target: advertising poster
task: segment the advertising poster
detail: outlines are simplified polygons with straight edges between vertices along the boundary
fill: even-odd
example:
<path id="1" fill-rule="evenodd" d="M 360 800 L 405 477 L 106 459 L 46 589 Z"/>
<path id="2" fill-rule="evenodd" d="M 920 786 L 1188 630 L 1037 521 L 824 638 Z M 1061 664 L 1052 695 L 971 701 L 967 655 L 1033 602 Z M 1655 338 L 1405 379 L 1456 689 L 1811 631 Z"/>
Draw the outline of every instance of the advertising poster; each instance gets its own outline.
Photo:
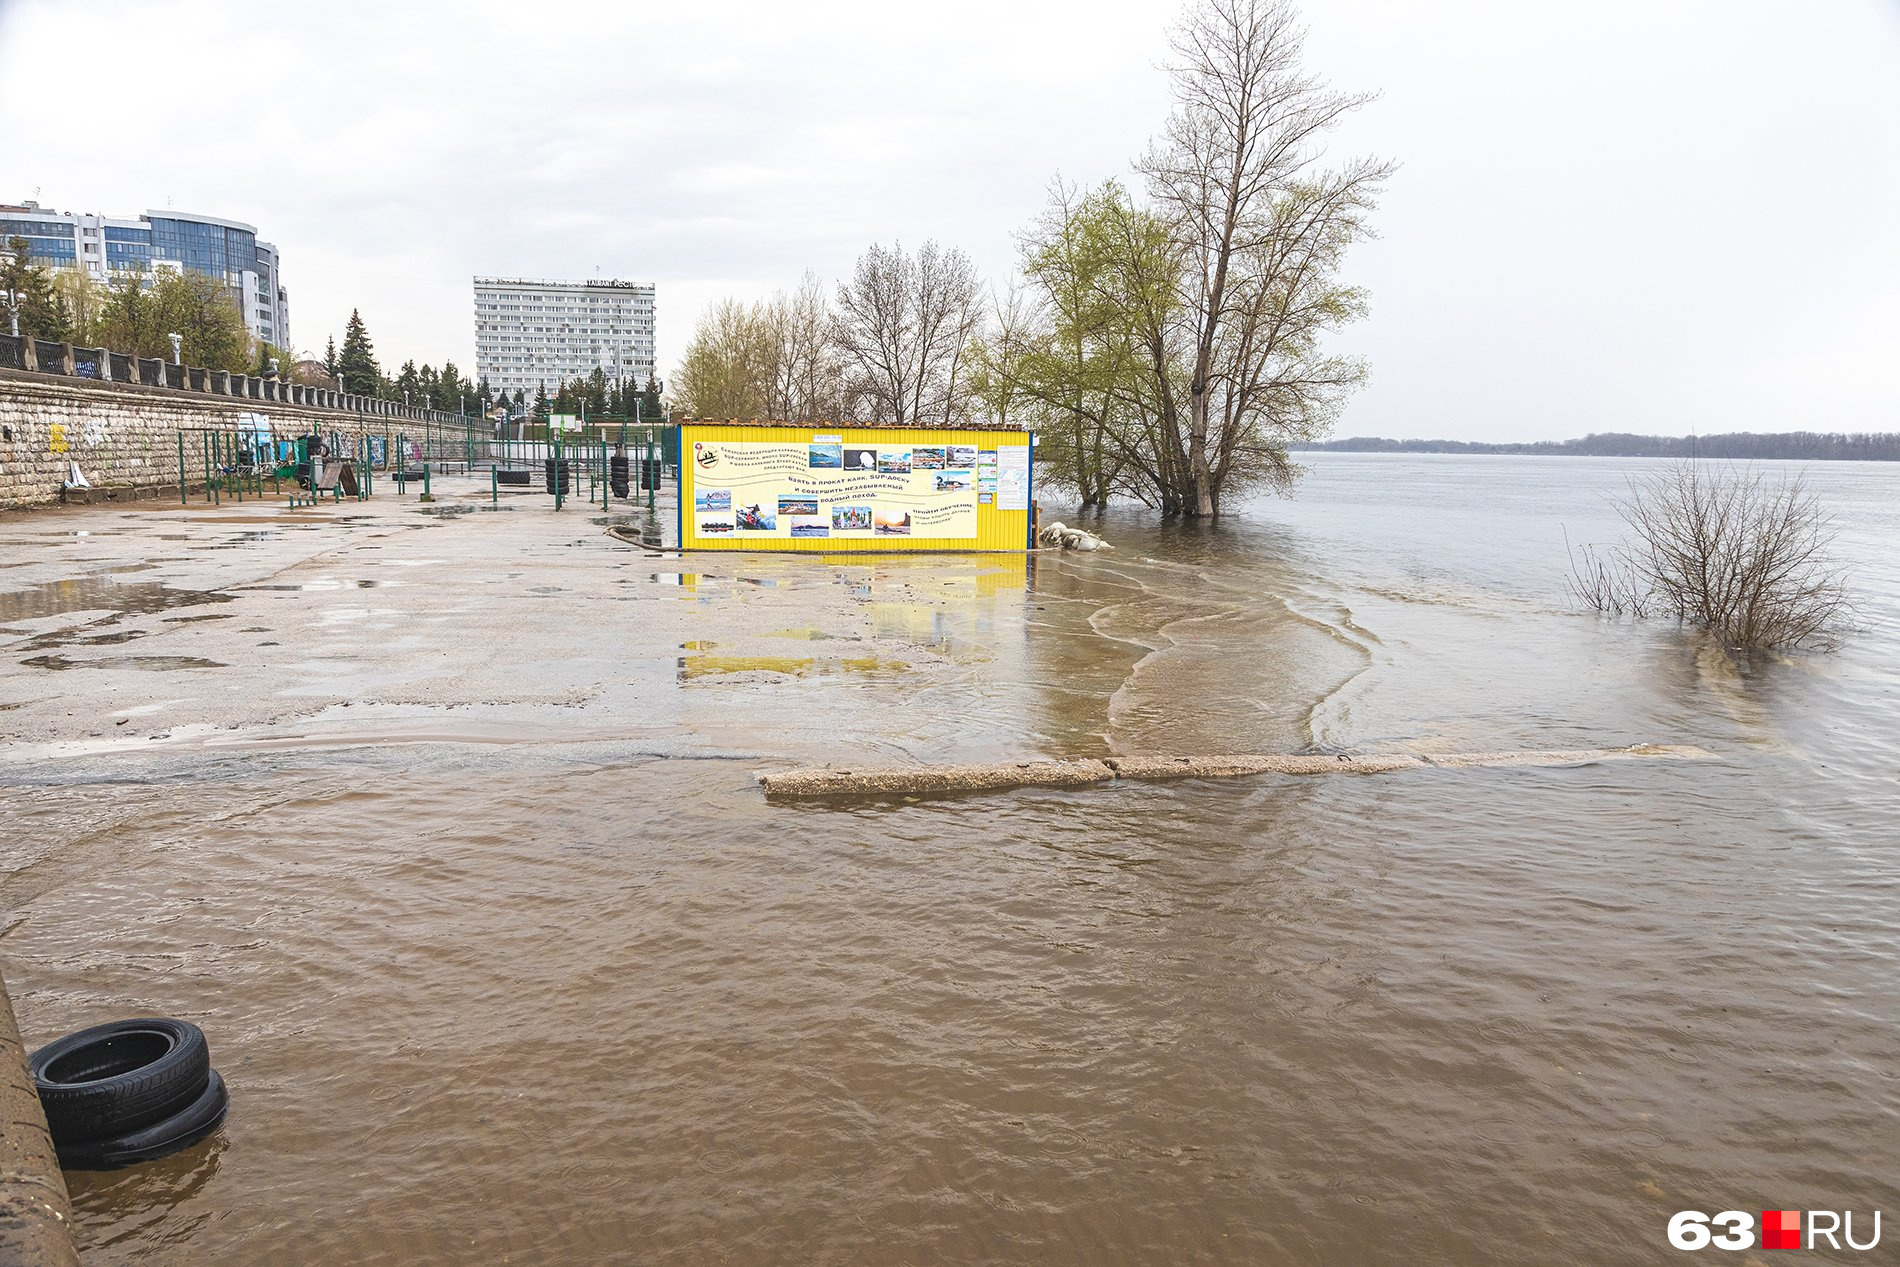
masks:
<path id="1" fill-rule="evenodd" d="M 693 520 L 698 534 L 746 539 L 791 538 L 862 539 L 884 537 L 973 540 L 978 536 L 976 450 L 969 446 L 842 445 L 836 436 L 802 437 L 781 442 L 694 440 L 690 457 L 694 471 Z"/>

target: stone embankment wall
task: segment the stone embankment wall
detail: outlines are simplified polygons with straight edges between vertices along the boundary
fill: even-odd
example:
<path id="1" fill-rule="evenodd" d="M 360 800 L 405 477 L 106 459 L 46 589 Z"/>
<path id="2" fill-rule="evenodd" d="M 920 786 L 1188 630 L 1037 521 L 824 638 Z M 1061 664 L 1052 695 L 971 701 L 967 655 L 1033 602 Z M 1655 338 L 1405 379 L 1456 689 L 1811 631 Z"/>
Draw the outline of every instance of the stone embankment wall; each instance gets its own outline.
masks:
<path id="1" fill-rule="evenodd" d="M 59 501 L 73 462 L 95 490 L 132 496 L 169 489 L 174 496 L 180 482 L 179 431 L 208 430 L 239 434 L 245 414 L 265 414 L 276 440 L 316 431 L 339 441 L 347 454 L 361 436 L 420 431 L 423 426 L 460 430 L 471 421 L 459 416 L 266 379 L 216 373 L 154 361 L 133 361 L 116 354 L 0 335 L 0 508 L 19 508 Z M 184 482 L 197 488 L 205 479 L 202 440 L 186 436 Z"/>

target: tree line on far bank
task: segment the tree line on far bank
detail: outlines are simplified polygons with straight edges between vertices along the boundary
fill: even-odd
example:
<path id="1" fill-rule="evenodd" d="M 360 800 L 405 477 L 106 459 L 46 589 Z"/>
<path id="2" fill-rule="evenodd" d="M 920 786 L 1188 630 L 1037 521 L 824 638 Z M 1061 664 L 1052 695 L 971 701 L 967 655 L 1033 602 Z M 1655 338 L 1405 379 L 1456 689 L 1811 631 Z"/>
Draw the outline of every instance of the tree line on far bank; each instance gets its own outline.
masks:
<path id="1" fill-rule="evenodd" d="M 1733 433 L 1672 437 L 1616 433 L 1593 433 L 1577 440 L 1516 443 L 1467 442 L 1443 440 L 1405 440 L 1363 437 L 1294 445 L 1295 450 L 1382 453 L 1416 453 L 1724 459 L 1729 460 L 1829 460 L 1900 461 L 1900 433 L 1842 432 Z"/>
<path id="2" fill-rule="evenodd" d="M 727 298 L 704 313 L 672 383 L 672 399 L 686 417 L 913 423 L 973 419 L 1038 429 L 1044 482 L 1073 491 L 1086 507 L 1129 496 L 1170 516 L 1207 517 L 1252 488 L 1288 489 L 1295 474 L 1288 446 L 1322 438 L 1366 371 L 1360 361 L 1328 352 L 1326 336 L 1365 313 L 1366 296 L 1338 279 L 1346 249 L 1369 234 L 1369 216 L 1393 164 L 1365 157 L 1328 165 L 1325 136 L 1369 97 L 1334 90 L 1301 65 L 1304 34 L 1290 0 L 1197 0 L 1172 33 L 1174 107 L 1162 133 L 1135 164 L 1140 192 L 1112 180 L 1088 189 L 1056 180 L 1043 216 L 1019 236 L 1021 278 L 991 296 L 962 251 L 927 241 L 916 253 L 875 243 L 833 290 L 809 272 L 797 288 L 751 304 Z"/>

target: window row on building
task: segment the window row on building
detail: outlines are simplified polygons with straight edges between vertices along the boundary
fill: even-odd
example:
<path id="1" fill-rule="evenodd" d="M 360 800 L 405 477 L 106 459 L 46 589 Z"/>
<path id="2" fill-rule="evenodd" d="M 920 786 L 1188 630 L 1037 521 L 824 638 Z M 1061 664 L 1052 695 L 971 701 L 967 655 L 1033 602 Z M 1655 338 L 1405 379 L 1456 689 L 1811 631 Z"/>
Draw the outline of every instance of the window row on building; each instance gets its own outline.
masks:
<path id="1" fill-rule="evenodd" d="M 0 241 L 16 236 L 26 239 L 31 259 L 56 268 L 83 268 L 103 282 L 116 270 L 148 271 L 167 264 L 216 278 L 228 288 L 253 337 L 288 348 L 288 293 L 281 280 L 279 253 L 273 244 L 259 240 L 253 226 L 223 219 L 166 211 L 150 211 L 134 220 L 52 211 L 30 201 L 17 205 L 0 205 Z"/>
<path id="2" fill-rule="evenodd" d="M 597 368 L 609 376 L 643 382 L 654 376 L 655 287 L 618 280 L 571 282 L 489 277 L 473 278 L 477 373 L 498 392 L 522 391 L 531 396 L 543 385 L 551 392 L 561 383 L 589 375 Z"/>

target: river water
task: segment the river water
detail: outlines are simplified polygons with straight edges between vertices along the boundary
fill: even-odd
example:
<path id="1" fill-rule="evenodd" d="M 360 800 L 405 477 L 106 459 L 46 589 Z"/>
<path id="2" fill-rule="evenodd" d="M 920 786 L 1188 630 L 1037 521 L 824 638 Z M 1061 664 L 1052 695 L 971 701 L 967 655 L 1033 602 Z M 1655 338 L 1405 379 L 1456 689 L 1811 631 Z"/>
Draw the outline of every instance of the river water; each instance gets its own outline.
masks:
<path id="1" fill-rule="evenodd" d="M 1015 584 L 972 584 L 923 607 L 932 564 L 891 565 L 839 590 L 928 659 L 852 658 L 816 674 L 643 644 L 636 619 L 624 654 L 685 741 L 350 745 L 88 763 L 8 777 L 0 828 L 39 847 L 5 882 L 7 965 L 30 1041 L 141 1008 L 199 1019 L 234 1098 L 228 1126 L 204 1147 L 133 1171 L 69 1175 L 87 1263 L 1636 1264 L 1670 1258 L 1663 1228 L 1676 1210 L 1824 1208 L 1900 1216 L 1900 770 L 1900 467 L 1814 464 L 1806 473 L 1838 518 L 1863 624 L 1839 653 L 1738 663 L 1673 626 L 1603 623 L 1564 598 L 1565 542 L 1612 539 L 1611 497 L 1641 461 L 1315 454 L 1295 500 L 1254 503 L 1213 529 L 1156 529 L 1132 509 L 1093 522 L 1115 553 L 1038 559 Z M 1716 759 L 1179 784 L 823 805 L 766 805 L 753 772 L 828 758 L 1565 748 L 1696 743 Z M 783 558 L 686 578 L 689 604 L 790 592 L 816 564 Z"/>

